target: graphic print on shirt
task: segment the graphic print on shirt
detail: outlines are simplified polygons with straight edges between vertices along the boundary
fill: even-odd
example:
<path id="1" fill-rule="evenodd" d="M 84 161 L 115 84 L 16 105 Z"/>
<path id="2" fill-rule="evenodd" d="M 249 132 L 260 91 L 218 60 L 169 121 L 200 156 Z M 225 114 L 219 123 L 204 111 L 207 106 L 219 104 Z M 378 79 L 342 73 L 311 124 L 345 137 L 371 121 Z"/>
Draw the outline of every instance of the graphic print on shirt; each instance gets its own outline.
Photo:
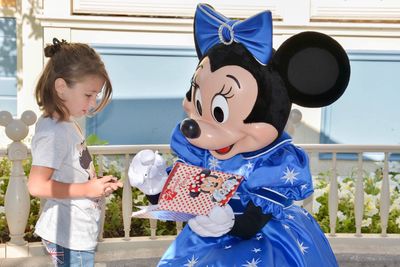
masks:
<path id="1" fill-rule="evenodd" d="M 93 162 L 90 154 L 88 150 L 84 139 L 80 144 L 77 145 L 77 148 L 79 152 L 79 158 L 80 166 L 87 172 L 89 176 L 88 179 L 93 179 L 95 176 L 95 170 Z"/>
<path id="2" fill-rule="evenodd" d="M 79 161 L 80 165 L 88 174 L 88 180 L 92 179 L 96 177 L 96 173 L 92 159 L 92 158 L 88 150 L 84 139 L 80 144 L 77 144 L 77 149 L 79 153 Z M 95 198 L 97 199 L 92 199 L 93 201 L 92 206 L 91 208 L 95 210 L 100 210 L 101 208 L 102 202 L 102 198 Z M 98 220 L 98 214 L 96 213 L 92 213 L 92 215 L 96 217 L 96 220 Z"/>

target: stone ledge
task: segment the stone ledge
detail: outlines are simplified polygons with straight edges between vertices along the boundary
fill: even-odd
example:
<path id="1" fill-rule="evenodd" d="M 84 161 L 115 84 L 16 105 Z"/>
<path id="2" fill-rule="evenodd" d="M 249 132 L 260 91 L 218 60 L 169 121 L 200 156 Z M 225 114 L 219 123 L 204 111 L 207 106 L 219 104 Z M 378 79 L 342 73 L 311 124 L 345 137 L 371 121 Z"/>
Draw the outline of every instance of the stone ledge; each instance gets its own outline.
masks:
<path id="1" fill-rule="evenodd" d="M 328 237 L 339 263 L 340 267 L 396 267 L 400 266 L 400 235 L 391 235 L 387 237 L 382 237 L 379 235 L 365 235 L 361 237 L 356 237 L 352 234 L 341 234 L 334 237 Z M 146 237 L 134 237 L 129 240 L 125 240 L 121 238 L 116 238 L 104 239 L 98 246 L 96 256 L 96 267 L 147 267 L 156 266 L 159 259 L 172 241 L 174 240 L 175 236 L 166 236 L 153 239 Z M 16 258 L 0 259 L 0 266 L 5 267 L 11 267 L 15 266 L 24 267 L 49 267 L 53 266 L 49 257 L 46 255 L 40 242 L 29 244 L 29 253 L 30 257 Z"/>
<path id="2" fill-rule="evenodd" d="M 372 254 L 365 254 L 342 253 L 340 254 L 335 254 L 340 267 L 396 267 L 400 266 L 400 255 L 394 255 Z"/>
<path id="3" fill-rule="evenodd" d="M 354 234 L 338 234 L 334 238 L 328 235 L 327 237 L 336 255 L 345 254 L 364 254 L 389 255 L 400 256 L 400 234 L 391 234 L 385 237 L 378 234 L 365 234 L 357 238 Z"/>

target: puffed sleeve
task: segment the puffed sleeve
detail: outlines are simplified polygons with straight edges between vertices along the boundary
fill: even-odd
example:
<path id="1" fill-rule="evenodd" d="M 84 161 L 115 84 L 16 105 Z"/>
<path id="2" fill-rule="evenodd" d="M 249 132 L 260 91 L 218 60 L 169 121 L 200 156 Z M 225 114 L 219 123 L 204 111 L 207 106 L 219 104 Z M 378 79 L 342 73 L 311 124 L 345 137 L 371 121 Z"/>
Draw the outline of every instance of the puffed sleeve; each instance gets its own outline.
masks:
<path id="1" fill-rule="evenodd" d="M 36 134 L 33 138 L 31 146 L 32 158 L 32 165 L 39 166 L 47 167 L 55 169 L 59 169 L 67 154 L 67 150 L 68 148 L 66 142 L 55 133 L 56 132 L 47 131 Z"/>
<path id="2" fill-rule="evenodd" d="M 309 168 L 308 159 L 306 152 L 290 143 L 274 151 L 270 154 L 259 158 L 256 162 L 253 170 L 248 176 L 243 185 L 246 192 L 242 197 L 245 203 L 251 200 L 255 205 L 261 207 L 264 213 L 272 213 L 274 217 L 281 218 L 283 209 L 289 205 L 292 201 L 305 199 L 312 194 L 313 190 L 312 180 Z"/>

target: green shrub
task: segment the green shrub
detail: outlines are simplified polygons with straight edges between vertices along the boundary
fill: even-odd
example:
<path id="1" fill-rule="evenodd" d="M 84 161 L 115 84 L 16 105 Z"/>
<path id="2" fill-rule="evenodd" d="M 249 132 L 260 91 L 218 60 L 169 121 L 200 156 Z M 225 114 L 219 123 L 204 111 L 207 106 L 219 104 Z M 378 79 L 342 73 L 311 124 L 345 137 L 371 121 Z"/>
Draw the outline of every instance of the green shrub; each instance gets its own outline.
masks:
<path id="1" fill-rule="evenodd" d="M 376 172 L 369 174 L 364 174 L 364 214 L 362 232 L 367 233 L 381 233 L 379 211 L 380 189 L 382 181 L 382 170 L 379 168 Z M 355 180 L 356 175 L 353 174 L 347 177 L 339 177 L 339 202 L 338 217 L 336 227 L 336 233 L 355 233 L 354 201 L 355 191 Z M 118 189 L 111 196 L 106 199 L 106 210 L 103 237 L 107 238 L 112 237 L 124 237 L 124 233 L 122 217 L 122 189 Z M 329 180 L 330 172 L 322 173 L 314 178 L 315 196 L 313 204 L 314 216 L 320 225 L 324 232 L 329 232 L 329 215 L 328 202 Z M 389 177 L 390 181 L 391 203 L 387 233 L 400 233 L 400 172 L 390 172 Z M 9 241 L 9 232 L 6 221 L 4 211 L 4 198 L 10 174 L 11 162 L 6 158 L 0 158 L 0 242 L 3 243 Z M 113 175 L 123 180 L 125 179 L 122 163 L 126 158 L 119 156 L 102 156 L 103 175 Z M 38 198 L 31 197 L 31 207 L 25 234 L 25 239 L 30 242 L 40 240 L 34 234 L 34 227 L 39 216 L 40 202 Z M 150 236 L 150 229 L 149 220 L 133 218 L 131 220 L 130 236 Z M 172 235 L 176 234 L 176 227 L 174 222 L 163 222 L 159 221 L 157 225 L 157 235 Z M 137 188 L 132 188 L 132 200 L 133 206 L 141 206 L 150 204 L 141 192 Z M 24 160 L 23 165 L 24 172 L 28 175 L 31 165 L 31 160 Z M 169 154 L 164 156 L 169 164 L 173 162 L 174 156 Z M 98 170 L 99 166 L 99 157 L 94 157 L 95 168 Z"/>
<path id="2" fill-rule="evenodd" d="M 9 158 L 3 157 L 5 158 L 0 158 L 0 179 L 8 178 L 10 176 L 11 170 L 11 162 L 7 159 Z"/>
<path id="3" fill-rule="evenodd" d="M 106 199 L 106 209 L 104 227 L 103 237 L 107 238 L 112 237 L 124 237 L 124 230 L 122 216 L 122 187 Z M 6 158 L 0 158 L 0 209 L 0 236 L 0 243 L 4 243 L 10 240 L 9 236 L 9 232 L 5 216 L 4 207 L 4 199 L 8 183 L 11 170 L 11 162 Z M 31 196 L 31 204 L 29 217 L 25 232 L 25 240 L 30 242 L 41 241 L 34 233 L 34 227 L 39 217 L 40 203 L 40 199 Z M 112 175 L 123 180 L 124 178 L 121 173 L 122 168 L 118 165 L 121 161 L 119 156 L 113 157 L 103 157 L 104 161 L 103 175 Z M 130 236 L 150 236 L 150 228 L 149 221 L 144 219 L 132 218 L 131 223 Z M 158 222 L 157 227 L 157 235 L 176 235 L 175 222 Z M 149 204 L 143 194 L 137 188 L 132 188 L 132 202 L 134 206 L 140 206 Z M 31 159 L 23 161 L 23 169 L 28 177 L 31 166 Z M 96 169 L 98 170 L 97 157 L 94 161 Z"/>
<path id="4" fill-rule="evenodd" d="M 363 177 L 364 185 L 364 211 L 361 229 L 363 233 L 381 233 L 381 224 L 379 211 L 380 209 L 380 192 L 382 183 L 383 175 L 382 169 L 380 168 L 373 173 L 368 174 L 364 173 Z M 339 198 L 338 209 L 338 216 L 336 224 L 336 233 L 356 233 L 354 208 L 355 196 L 355 187 L 357 174 L 354 173 L 347 177 L 338 177 L 338 194 Z M 328 181 L 331 173 L 327 172 L 319 175 L 314 180 L 314 185 L 315 189 L 314 193 L 313 212 L 314 216 L 319 223 L 324 232 L 330 232 L 329 223 L 328 195 L 329 187 Z M 400 233 L 400 172 L 389 172 L 390 202 L 390 206 L 387 233 Z"/>

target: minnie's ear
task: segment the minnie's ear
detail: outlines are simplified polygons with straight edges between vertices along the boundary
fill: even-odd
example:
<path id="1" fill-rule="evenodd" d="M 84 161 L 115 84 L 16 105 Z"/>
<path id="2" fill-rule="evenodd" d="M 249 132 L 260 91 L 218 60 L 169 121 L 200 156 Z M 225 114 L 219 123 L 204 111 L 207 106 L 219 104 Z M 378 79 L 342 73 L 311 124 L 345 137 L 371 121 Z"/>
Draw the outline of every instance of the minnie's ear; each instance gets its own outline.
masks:
<path id="1" fill-rule="evenodd" d="M 339 43 L 330 37 L 324 34 L 316 32 L 302 32 L 290 38 L 281 45 L 273 57 L 273 64 L 278 70 L 288 90 L 288 93 L 292 102 L 305 107 L 320 107 L 329 105 L 338 99 L 344 92 L 348 84 L 350 75 L 350 67 L 349 60 L 346 53 Z"/>

